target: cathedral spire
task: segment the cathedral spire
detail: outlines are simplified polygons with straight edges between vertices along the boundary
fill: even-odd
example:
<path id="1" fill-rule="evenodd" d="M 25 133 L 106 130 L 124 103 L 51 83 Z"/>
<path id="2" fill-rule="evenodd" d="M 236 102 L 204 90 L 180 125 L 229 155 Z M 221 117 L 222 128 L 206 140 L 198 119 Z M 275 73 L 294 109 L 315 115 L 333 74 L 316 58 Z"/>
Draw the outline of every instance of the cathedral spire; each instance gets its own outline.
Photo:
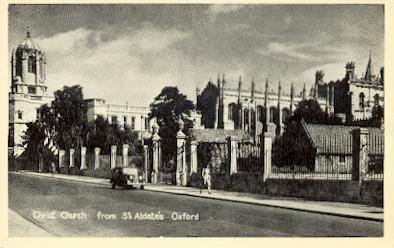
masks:
<path id="1" fill-rule="evenodd" d="M 252 77 L 252 81 L 251 92 L 251 99 L 253 103 L 254 100 L 255 90 L 255 86 L 254 77 Z"/>
<path id="2" fill-rule="evenodd" d="M 365 80 L 371 81 L 372 77 L 371 61 L 371 50 L 369 53 L 369 59 L 368 64 L 366 70 L 365 76 Z"/>

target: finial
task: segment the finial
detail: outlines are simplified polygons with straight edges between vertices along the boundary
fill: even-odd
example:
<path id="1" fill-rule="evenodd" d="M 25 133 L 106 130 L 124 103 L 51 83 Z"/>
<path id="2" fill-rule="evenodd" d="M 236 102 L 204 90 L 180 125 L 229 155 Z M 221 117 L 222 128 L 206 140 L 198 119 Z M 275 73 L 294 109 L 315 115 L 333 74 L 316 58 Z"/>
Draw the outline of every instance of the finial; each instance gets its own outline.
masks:
<path id="1" fill-rule="evenodd" d="M 268 76 L 266 79 L 266 83 L 265 87 L 267 90 L 268 86 Z"/>
<path id="2" fill-rule="evenodd" d="M 27 32 L 26 30 L 27 38 L 30 38 L 30 28 L 31 27 L 27 26 Z"/>
<path id="3" fill-rule="evenodd" d="M 225 74 L 223 73 L 222 81 L 225 81 Z"/>
<path id="4" fill-rule="evenodd" d="M 281 81 L 279 79 L 279 82 L 278 89 L 281 90 Z"/>

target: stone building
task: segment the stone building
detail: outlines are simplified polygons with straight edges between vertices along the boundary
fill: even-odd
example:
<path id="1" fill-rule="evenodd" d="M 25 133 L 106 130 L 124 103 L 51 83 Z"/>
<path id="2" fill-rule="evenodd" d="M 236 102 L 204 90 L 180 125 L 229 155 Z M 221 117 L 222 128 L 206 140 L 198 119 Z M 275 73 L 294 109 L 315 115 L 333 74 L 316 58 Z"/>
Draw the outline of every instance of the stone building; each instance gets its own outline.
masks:
<path id="1" fill-rule="evenodd" d="M 26 39 L 17 46 L 17 48 L 12 50 L 11 61 L 11 90 L 9 93 L 9 131 L 8 144 L 10 156 L 19 156 L 24 150 L 22 143 L 24 133 L 27 129 L 27 123 L 36 121 L 38 116 L 37 109 L 45 104 L 49 105 L 55 98 L 47 92 L 46 71 L 46 59 L 45 54 L 36 43 L 34 43 L 31 37 L 30 31 L 28 29 Z M 149 135 L 152 121 L 148 120 L 149 107 L 132 106 L 127 104 L 123 105 L 117 104 L 108 104 L 102 99 L 87 99 L 86 102 L 88 106 L 87 113 L 87 117 L 88 121 L 94 120 L 98 115 L 103 115 L 111 123 L 117 123 L 122 126 L 127 124 L 140 133 L 140 137 L 144 137 L 144 134 Z"/>
<path id="2" fill-rule="evenodd" d="M 314 96 L 307 95 L 305 85 L 302 91 L 297 95 L 292 82 L 290 92 L 287 94 L 282 91 L 281 81 L 276 87 L 278 91 L 274 91 L 267 78 L 264 91 L 256 89 L 256 84 L 253 78 L 249 89 L 245 89 L 240 76 L 238 83 L 238 88 L 231 88 L 227 87 L 227 82 L 223 74 L 221 81 L 218 77 L 217 84 L 219 91 L 219 96 L 216 105 L 215 128 L 230 130 L 241 129 L 247 131 L 252 137 L 260 134 L 263 130 L 280 135 L 283 131 L 285 119 L 292 114 L 300 101 L 314 97 L 321 107 L 321 108 L 331 114 L 334 112 L 334 106 L 333 97 L 322 97 L 316 93 Z"/>
<path id="3" fill-rule="evenodd" d="M 345 76 L 343 79 L 336 82 L 325 83 L 321 81 L 317 86 L 319 97 L 327 97 L 327 87 L 335 90 L 335 98 L 334 103 L 335 115 L 339 116 L 348 122 L 368 119 L 372 117 L 372 112 L 373 108 L 379 106 L 384 107 L 384 68 L 380 68 L 380 76 L 374 75 L 373 76 L 371 56 L 370 55 L 365 74 L 364 73 L 360 79 L 355 74 L 355 62 L 347 62 L 345 66 L 346 71 Z"/>
<path id="4" fill-rule="evenodd" d="M 11 61 L 11 90 L 9 93 L 9 137 L 8 142 L 9 152 L 14 156 L 18 156 L 23 152 L 22 139 L 24 132 L 27 128 L 26 123 L 33 122 L 37 119 L 37 109 L 44 104 L 49 104 L 54 98 L 47 93 L 46 74 L 46 60 L 45 53 L 40 49 L 38 45 L 34 43 L 31 37 L 29 29 L 25 40 L 17 46 L 17 48 L 12 50 Z"/>
<path id="5" fill-rule="evenodd" d="M 130 126 L 130 128 L 140 133 L 140 137 L 144 137 L 150 135 L 150 131 L 153 124 L 153 121 L 149 119 L 148 114 L 149 116 L 150 109 L 149 107 L 145 107 L 128 105 L 127 103 L 123 105 L 119 104 L 109 104 L 103 99 L 95 98 L 85 100 L 87 107 L 87 120 L 92 121 L 96 119 L 100 115 L 107 119 L 109 123 L 113 124 L 117 124 L 122 127 L 126 125 Z"/>

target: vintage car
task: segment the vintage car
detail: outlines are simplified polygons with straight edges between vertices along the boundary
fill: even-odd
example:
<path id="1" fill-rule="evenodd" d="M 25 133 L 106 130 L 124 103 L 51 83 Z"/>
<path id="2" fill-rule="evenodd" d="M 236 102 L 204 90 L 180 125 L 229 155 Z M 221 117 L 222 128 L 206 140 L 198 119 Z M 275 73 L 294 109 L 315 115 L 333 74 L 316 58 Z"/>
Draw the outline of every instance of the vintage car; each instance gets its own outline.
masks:
<path id="1" fill-rule="evenodd" d="M 128 188 L 129 186 L 134 187 L 141 189 L 143 189 L 145 184 L 145 178 L 144 173 L 142 169 L 137 167 L 117 167 L 113 169 L 112 170 L 112 176 L 110 182 L 113 189 L 117 186 L 120 186 L 124 188 Z"/>

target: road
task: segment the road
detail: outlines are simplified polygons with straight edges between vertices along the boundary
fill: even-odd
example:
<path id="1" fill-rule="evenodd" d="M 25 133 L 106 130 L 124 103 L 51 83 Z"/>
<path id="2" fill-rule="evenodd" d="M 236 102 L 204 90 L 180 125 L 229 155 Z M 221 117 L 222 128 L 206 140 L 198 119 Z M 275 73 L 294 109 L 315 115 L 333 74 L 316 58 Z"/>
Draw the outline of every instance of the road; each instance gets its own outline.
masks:
<path id="1" fill-rule="evenodd" d="M 260 237 L 281 237 L 296 236 L 300 237 L 367 236 L 383 236 L 383 223 L 335 216 L 247 204 L 201 198 L 140 190 L 127 190 L 119 189 L 113 190 L 109 187 L 29 175 L 10 173 L 9 178 L 9 208 L 24 218 L 53 235 L 63 237 L 170 237 L 228 237 L 237 236 Z"/>

